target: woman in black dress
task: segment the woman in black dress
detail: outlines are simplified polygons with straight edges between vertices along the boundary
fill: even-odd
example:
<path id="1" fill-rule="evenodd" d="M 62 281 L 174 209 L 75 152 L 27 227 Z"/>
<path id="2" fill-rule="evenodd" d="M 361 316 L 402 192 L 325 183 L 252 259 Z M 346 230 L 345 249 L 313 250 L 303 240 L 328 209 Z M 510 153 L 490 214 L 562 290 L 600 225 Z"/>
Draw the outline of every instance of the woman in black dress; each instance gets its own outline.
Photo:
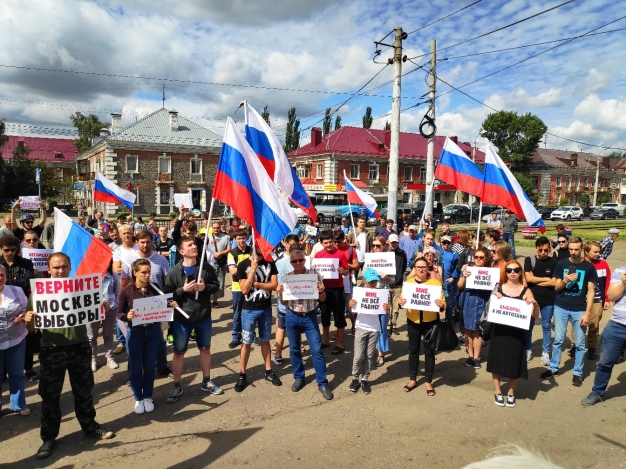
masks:
<path id="1" fill-rule="evenodd" d="M 487 371 L 492 373 L 495 392 L 495 404 L 499 406 L 515 407 L 515 391 L 519 378 L 528 379 L 526 355 L 525 334 L 525 329 L 499 324 L 493 324 L 493 328 L 487 362 Z M 497 291 L 493 294 L 498 298 L 507 297 L 522 300 L 529 304 L 533 304 L 533 317 L 537 318 L 539 314 L 539 309 L 531 291 L 523 285 L 522 281 L 524 274 L 521 264 L 515 260 L 509 260 L 506 264 Z M 500 382 L 503 376 L 509 379 L 509 388 L 506 403 L 501 391 Z"/>

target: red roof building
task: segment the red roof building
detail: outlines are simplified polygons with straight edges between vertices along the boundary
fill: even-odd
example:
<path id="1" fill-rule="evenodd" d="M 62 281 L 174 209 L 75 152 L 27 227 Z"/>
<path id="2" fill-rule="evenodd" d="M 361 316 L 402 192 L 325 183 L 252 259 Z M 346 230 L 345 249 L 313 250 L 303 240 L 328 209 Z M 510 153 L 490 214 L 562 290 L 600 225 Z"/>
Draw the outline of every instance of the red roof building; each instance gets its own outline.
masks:
<path id="1" fill-rule="evenodd" d="M 78 155 L 78 151 L 74 145 L 72 139 L 31 137 L 25 136 L 6 136 L 6 140 L 4 144 L 0 149 L 0 154 L 5 161 L 10 161 L 13 157 L 13 152 L 20 146 L 25 146 L 31 150 L 27 159 L 45 162 L 50 171 L 54 172 L 56 178 L 75 174 L 75 157 Z"/>

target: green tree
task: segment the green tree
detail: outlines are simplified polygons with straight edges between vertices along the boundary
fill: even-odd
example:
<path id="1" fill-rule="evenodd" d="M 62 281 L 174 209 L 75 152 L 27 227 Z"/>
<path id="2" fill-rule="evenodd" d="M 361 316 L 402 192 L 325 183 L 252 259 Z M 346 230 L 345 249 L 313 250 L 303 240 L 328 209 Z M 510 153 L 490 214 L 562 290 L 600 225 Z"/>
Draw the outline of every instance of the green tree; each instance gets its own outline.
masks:
<path id="1" fill-rule="evenodd" d="M 600 192 L 597 194 L 596 205 L 598 205 L 598 206 L 604 203 L 610 202 L 611 197 L 610 193 L 606 192 Z"/>
<path id="2" fill-rule="evenodd" d="M 262 113 L 261 116 L 270 127 L 271 127 L 270 120 L 270 115 L 267 104 L 265 105 Z"/>
<path id="3" fill-rule="evenodd" d="M 107 128 L 109 123 L 101 122 L 97 116 L 93 114 L 86 116 L 78 111 L 71 115 L 70 118 L 78 133 L 78 138 L 73 141 L 74 144 L 80 153 L 91 147 L 92 138 L 99 136 L 102 129 Z"/>
<path id="4" fill-rule="evenodd" d="M 325 114 L 325 116 L 323 122 L 323 135 L 326 135 L 330 133 L 332 122 L 331 108 L 327 108 Z"/>
<path id="5" fill-rule="evenodd" d="M 363 124 L 363 128 L 367 129 L 371 128 L 372 122 L 373 124 L 373 119 L 371 114 L 372 112 L 372 108 L 367 106 L 365 114 L 362 120 Z"/>
<path id="6" fill-rule="evenodd" d="M 388 121 L 385 122 L 384 130 L 386 131 L 391 130 L 391 123 Z"/>
<path id="7" fill-rule="evenodd" d="M 614 151 L 605 156 L 607 156 L 609 158 L 622 159 L 626 158 L 626 151 L 622 152 L 618 151 Z"/>
<path id="8" fill-rule="evenodd" d="M 342 119 L 340 115 L 336 116 L 334 127 L 334 130 L 337 130 L 342 127 Z"/>
<path id="9" fill-rule="evenodd" d="M 35 161 L 28 158 L 31 151 L 26 145 L 16 147 L 13 153 L 13 158 L 9 161 L 3 164 L 3 180 L 2 188 L 4 197 L 16 198 L 21 195 L 35 195 L 39 193 L 39 188 L 35 181 L 35 172 L 38 167 L 41 171 L 41 194 L 43 198 L 56 196 L 58 192 L 57 184 L 49 173 L 44 162 Z"/>
<path id="10" fill-rule="evenodd" d="M 577 192 L 576 198 L 578 202 L 581 206 L 585 206 L 588 205 L 590 198 L 588 194 L 583 192 L 579 192 L 578 194 Z"/>
<path id="11" fill-rule="evenodd" d="M 509 111 L 500 111 L 488 115 L 482 125 L 483 132 L 482 136 L 486 138 L 499 149 L 499 154 L 504 161 L 511 164 L 511 170 L 527 174 L 532 165 L 532 154 L 537 149 L 542 138 L 548 128 L 540 118 L 530 113 L 519 115 L 515 112 Z"/>
<path id="12" fill-rule="evenodd" d="M 6 127 L 5 122 L 6 122 L 4 118 L 0 119 L 0 151 L 2 147 L 5 144 L 8 139 L 8 138 L 5 134 Z M 1 150 L 0 152 L 0 157 L 1 155 Z"/>
<path id="13" fill-rule="evenodd" d="M 570 201 L 568 197 L 565 196 L 561 198 L 558 203 L 559 206 L 565 206 L 570 205 Z"/>
<path id="14" fill-rule="evenodd" d="M 288 121 L 286 131 L 285 140 L 285 144 L 284 149 L 287 154 L 295 150 L 299 147 L 299 142 L 300 134 L 299 130 L 300 120 L 296 116 L 296 107 L 291 107 L 288 112 Z"/>

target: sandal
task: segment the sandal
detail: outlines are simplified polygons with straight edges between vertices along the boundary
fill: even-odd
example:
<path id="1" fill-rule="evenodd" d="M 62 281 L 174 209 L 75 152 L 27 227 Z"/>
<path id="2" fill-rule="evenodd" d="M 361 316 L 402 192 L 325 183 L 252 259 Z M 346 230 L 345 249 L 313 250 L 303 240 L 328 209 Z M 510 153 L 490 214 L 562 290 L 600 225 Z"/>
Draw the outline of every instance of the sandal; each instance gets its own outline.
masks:
<path id="1" fill-rule="evenodd" d="M 436 393 L 435 389 L 426 389 L 427 396 L 432 397 L 436 395 Z"/>
<path id="2" fill-rule="evenodd" d="M 408 384 L 403 387 L 404 391 L 408 393 L 415 389 L 417 386 L 417 382 L 414 382 L 416 383 L 412 386 L 409 386 Z"/>
<path id="3" fill-rule="evenodd" d="M 19 411 L 19 415 L 24 417 L 32 415 L 31 414 L 31 410 L 28 408 L 26 408 Z"/>
<path id="4" fill-rule="evenodd" d="M 379 367 L 383 366 L 385 362 L 384 357 L 385 356 L 379 356 L 376 363 L 376 366 Z"/>
<path id="5" fill-rule="evenodd" d="M 344 352 L 344 348 L 338 347 L 340 346 L 335 346 L 331 352 L 332 355 L 338 355 Z"/>

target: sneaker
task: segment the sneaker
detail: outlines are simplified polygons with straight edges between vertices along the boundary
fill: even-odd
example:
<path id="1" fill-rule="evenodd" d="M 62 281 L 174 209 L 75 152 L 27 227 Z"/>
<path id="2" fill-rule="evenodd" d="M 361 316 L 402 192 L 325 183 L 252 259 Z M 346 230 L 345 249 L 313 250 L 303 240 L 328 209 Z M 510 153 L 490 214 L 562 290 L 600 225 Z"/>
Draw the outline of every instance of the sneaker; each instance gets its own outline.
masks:
<path id="1" fill-rule="evenodd" d="M 271 370 L 270 371 L 266 371 L 265 376 L 265 380 L 272 383 L 275 386 L 282 386 L 282 382 L 276 374 Z"/>
<path id="2" fill-rule="evenodd" d="M 119 364 L 112 358 L 108 358 L 107 361 L 107 366 L 111 369 L 117 369 L 119 368 Z"/>
<path id="3" fill-rule="evenodd" d="M 142 400 L 140 401 L 135 401 L 134 408 L 134 412 L 137 414 L 143 414 L 145 411 L 144 401 Z"/>
<path id="4" fill-rule="evenodd" d="M 174 386 L 170 392 L 170 393 L 167 398 L 166 403 L 171 404 L 177 402 L 178 398 L 183 394 L 183 390 L 182 386 Z"/>
<path id="5" fill-rule="evenodd" d="M 587 352 L 587 359 L 591 360 L 595 360 L 597 359 L 597 355 L 596 350 L 595 348 L 589 348 Z"/>
<path id="6" fill-rule="evenodd" d="M 473 365 L 475 369 L 481 369 L 481 364 L 480 359 L 474 359 L 473 361 Z"/>
<path id="7" fill-rule="evenodd" d="M 600 402 L 602 402 L 602 397 L 592 392 L 580 402 L 584 406 L 591 406 L 596 404 Z"/>
<path id="8" fill-rule="evenodd" d="M 239 346 L 242 342 L 241 338 L 237 340 L 235 339 L 234 339 L 228 344 L 229 349 L 233 349 Z"/>
<path id="9" fill-rule="evenodd" d="M 364 394 L 370 394 L 371 392 L 371 388 L 368 382 L 369 381 L 363 380 L 361 382 L 361 388 Z"/>
<path id="10" fill-rule="evenodd" d="M 216 385 L 212 380 L 208 380 L 208 381 L 202 383 L 201 388 L 201 390 L 205 392 L 209 392 L 214 395 L 222 395 L 224 392 L 221 388 Z"/>
<path id="11" fill-rule="evenodd" d="M 96 359 L 92 359 L 91 362 L 91 369 L 94 374 L 97 370 L 97 363 Z"/>
<path id="12" fill-rule="evenodd" d="M 468 358 L 467 359 L 465 365 L 468 367 L 473 367 L 474 365 L 474 360 L 470 357 Z"/>
<path id="13" fill-rule="evenodd" d="M 533 355 L 532 350 L 527 350 L 526 353 L 526 358 L 527 362 L 531 362 Z"/>
<path id="14" fill-rule="evenodd" d="M 574 386 L 581 387 L 583 383 L 583 379 L 582 376 L 573 375 L 572 383 Z"/>
<path id="15" fill-rule="evenodd" d="M 548 352 L 543 352 L 541 357 L 541 361 L 542 365 L 547 366 L 549 365 L 550 361 L 550 356 Z"/>
<path id="16" fill-rule="evenodd" d="M 550 371 L 549 369 L 539 375 L 543 379 L 550 379 L 559 375 L 558 370 L 555 372 Z"/>
<path id="17" fill-rule="evenodd" d="M 195 342 L 196 340 L 196 336 L 195 329 L 191 332 L 189 340 Z"/>
<path id="18" fill-rule="evenodd" d="M 118 344 L 115 348 L 112 353 L 115 355 L 117 355 L 123 353 L 126 349 L 125 344 L 118 343 Z"/>
<path id="19" fill-rule="evenodd" d="M 235 392 L 242 392 L 247 386 L 248 384 L 245 373 L 244 375 L 240 374 L 238 378 L 234 388 Z"/>
<path id="20" fill-rule="evenodd" d="M 157 371 L 157 375 L 160 377 L 167 378 L 165 377 L 173 378 L 173 374 L 172 370 L 168 367 L 167 366 L 161 370 L 159 370 Z"/>
<path id="21" fill-rule="evenodd" d="M 92 432 L 86 433 L 86 436 L 93 438 L 102 439 L 110 439 L 114 437 L 115 437 L 115 433 L 112 431 L 100 428 Z"/>
<path id="22" fill-rule="evenodd" d="M 495 404 L 498 406 L 503 407 L 505 406 L 505 402 L 502 394 L 495 394 L 494 399 Z"/>
<path id="23" fill-rule="evenodd" d="M 359 390 L 360 386 L 359 380 L 357 379 L 353 379 L 349 387 L 349 389 L 350 391 L 355 393 Z"/>
<path id="24" fill-rule="evenodd" d="M 39 379 L 39 375 L 31 369 L 30 370 L 26 370 L 24 373 L 26 379 L 30 381 L 38 381 Z"/>
<path id="25" fill-rule="evenodd" d="M 253 341 L 253 345 L 259 347 L 261 346 L 260 341 L 258 337 L 255 337 Z"/>
<path id="26" fill-rule="evenodd" d="M 149 413 L 154 411 L 154 404 L 152 399 L 150 398 L 145 398 L 143 401 L 145 412 Z"/>
<path id="27" fill-rule="evenodd" d="M 351 328 L 349 333 L 347 334 L 350 336 L 355 336 L 355 328 L 353 328 L 355 327 Z"/>
<path id="28" fill-rule="evenodd" d="M 276 365 L 280 366 L 283 364 L 283 360 L 282 357 L 276 356 L 278 355 L 273 355 L 272 358 L 272 362 Z"/>
<path id="29" fill-rule="evenodd" d="M 514 395 L 507 394 L 506 405 L 506 407 L 508 407 L 512 408 L 516 406 L 516 399 Z"/>
<path id="30" fill-rule="evenodd" d="M 573 346 L 569 349 L 568 354 L 568 356 L 571 357 L 575 357 L 576 348 L 577 347 Z"/>
<path id="31" fill-rule="evenodd" d="M 38 450 L 36 454 L 39 459 L 44 459 L 48 457 L 52 454 L 55 444 L 55 440 L 49 440 L 44 442 L 42 445 Z"/>
<path id="32" fill-rule="evenodd" d="M 174 339 L 173 334 L 168 334 L 166 339 L 166 343 L 171 346 L 172 344 L 173 346 Z"/>

